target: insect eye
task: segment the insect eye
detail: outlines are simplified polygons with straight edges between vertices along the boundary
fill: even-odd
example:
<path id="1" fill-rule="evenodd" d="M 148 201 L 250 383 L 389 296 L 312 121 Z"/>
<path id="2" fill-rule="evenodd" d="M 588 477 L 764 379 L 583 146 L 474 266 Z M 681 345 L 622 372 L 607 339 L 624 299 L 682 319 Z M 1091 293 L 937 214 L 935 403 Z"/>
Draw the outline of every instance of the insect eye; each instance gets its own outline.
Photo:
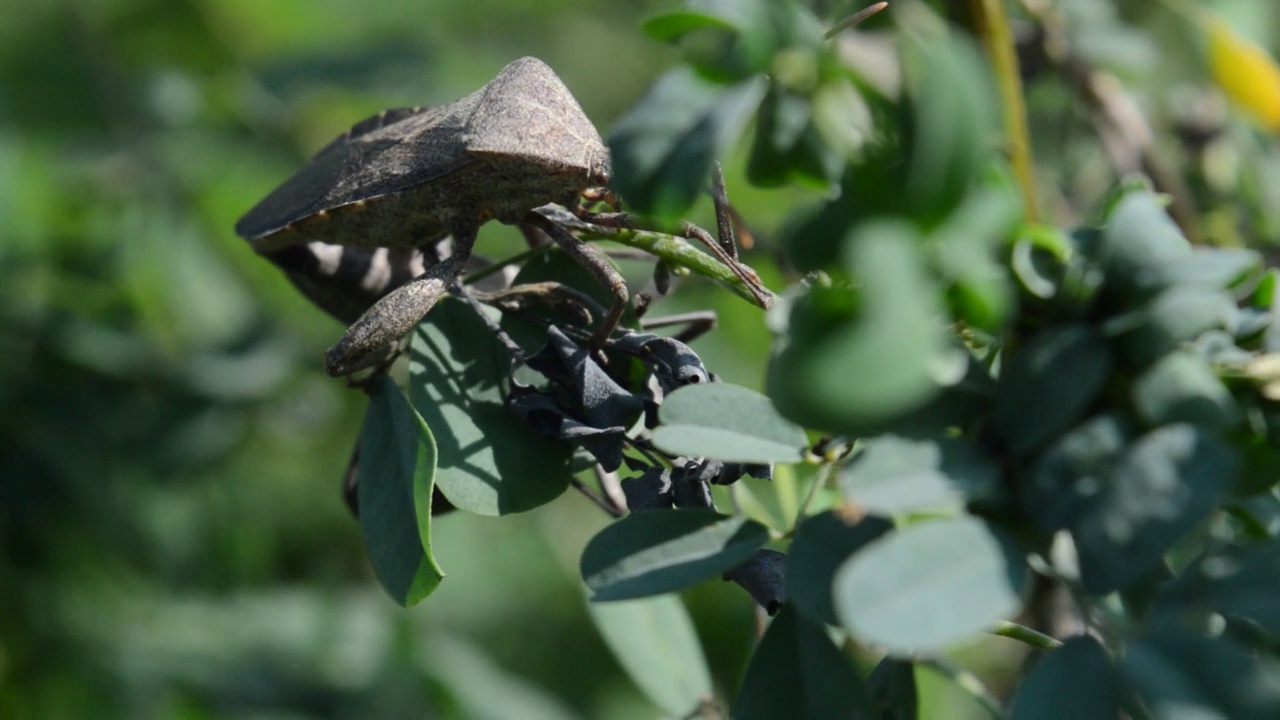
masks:
<path id="1" fill-rule="evenodd" d="M 609 166 L 607 162 L 600 162 L 593 170 L 591 177 L 592 182 L 600 186 L 609 186 L 611 179 L 611 174 Z"/>

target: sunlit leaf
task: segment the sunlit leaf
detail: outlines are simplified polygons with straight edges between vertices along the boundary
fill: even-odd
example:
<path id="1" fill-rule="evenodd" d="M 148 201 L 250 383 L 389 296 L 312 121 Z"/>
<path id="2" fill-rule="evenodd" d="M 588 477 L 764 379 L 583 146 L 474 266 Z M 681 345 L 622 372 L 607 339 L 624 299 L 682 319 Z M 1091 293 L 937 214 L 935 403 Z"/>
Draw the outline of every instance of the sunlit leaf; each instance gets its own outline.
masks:
<path id="1" fill-rule="evenodd" d="M 834 594 L 836 610 L 842 625 L 864 641 L 882 645 L 895 654 L 934 653 L 969 637 L 1018 610 L 1027 576 L 1026 562 L 1014 544 L 986 523 L 970 518 L 924 521 L 871 543 L 848 559 L 836 574 Z"/>
<path id="2" fill-rule="evenodd" d="M 970 499 L 993 491 L 1000 474 L 1000 466 L 973 442 L 959 438 L 915 439 L 892 436 L 883 436 L 867 440 L 861 454 L 840 473 L 840 487 L 845 499 L 870 513 L 890 515 L 923 510 L 958 508 Z"/>
<path id="3" fill-rule="evenodd" d="M 658 447 L 674 455 L 711 458 L 724 461 L 750 463 L 799 462 L 808 441 L 803 429 L 781 416 L 774 408 L 768 397 L 743 387 L 720 383 L 684 386 L 665 398 L 660 408 L 660 425 L 655 431 L 653 440 Z"/>
<path id="4" fill-rule="evenodd" d="M 438 453 L 437 485 L 456 507 L 484 515 L 499 515 L 528 510 L 551 501 L 567 488 L 571 475 L 572 445 L 540 436 L 504 405 L 504 391 L 511 360 L 508 351 L 469 306 L 449 298 L 439 304 L 415 331 L 410 350 L 410 400 L 432 429 Z"/>
<path id="5" fill-rule="evenodd" d="M 413 605 L 431 593 L 441 582 L 443 574 L 431 554 L 430 525 L 430 505 L 436 462 L 435 444 L 427 426 L 409 404 L 398 386 L 387 375 L 380 375 L 375 381 L 361 434 L 358 476 L 358 491 L 361 526 L 375 574 L 394 599 L 403 605 Z"/>
<path id="6" fill-rule="evenodd" d="M 746 560 L 768 540 L 768 530 L 763 526 L 742 516 L 727 517 L 705 510 L 677 509 L 636 513 L 614 522 L 592 538 L 583 552 L 580 565 L 583 578 L 593 593 L 592 601 L 623 600 L 657 595 L 681 589 L 722 574 Z"/>

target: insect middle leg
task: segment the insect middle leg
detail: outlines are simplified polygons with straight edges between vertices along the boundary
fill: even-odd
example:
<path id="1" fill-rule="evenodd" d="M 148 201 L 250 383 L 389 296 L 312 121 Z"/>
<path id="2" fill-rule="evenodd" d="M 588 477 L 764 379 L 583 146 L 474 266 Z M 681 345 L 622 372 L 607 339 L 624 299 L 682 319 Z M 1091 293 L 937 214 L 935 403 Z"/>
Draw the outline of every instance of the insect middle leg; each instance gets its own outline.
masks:
<path id="1" fill-rule="evenodd" d="M 596 277 L 614 295 L 614 304 L 590 338 L 589 347 L 597 351 L 603 347 L 620 321 L 630 298 L 625 281 L 619 272 L 598 249 L 574 236 L 557 223 L 534 210 L 525 215 L 524 221 L 541 229 L 571 257 Z"/>

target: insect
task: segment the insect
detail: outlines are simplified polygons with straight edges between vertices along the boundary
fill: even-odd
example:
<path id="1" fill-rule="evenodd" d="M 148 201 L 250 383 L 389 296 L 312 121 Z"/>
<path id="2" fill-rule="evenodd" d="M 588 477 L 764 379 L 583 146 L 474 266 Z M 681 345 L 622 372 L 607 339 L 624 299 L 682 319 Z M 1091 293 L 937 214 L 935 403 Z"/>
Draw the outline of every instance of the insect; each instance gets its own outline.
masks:
<path id="1" fill-rule="evenodd" d="M 481 89 L 447 105 L 387 110 L 359 123 L 323 149 L 238 221 L 235 231 L 284 270 L 306 295 L 350 325 L 342 339 L 326 352 L 326 372 L 339 377 L 376 363 L 436 305 L 463 268 L 481 225 L 491 219 L 510 224 L 524 222 L 540 228 L 609 287 L 616 301 L 597 333 L 602 340 L 617 322 L 629 298 L 623 279 L 605 259 L 558 224 L 533 210 L 552 202 L 576 209 L 582 197 L 609 184 L 609 154 L 597 131 L 565 85 L 546 64 L 532 57 L 513 61 Z M 453 237 L 453 254 L 434 264 L 424 263 L 421 251 L 448 236 Z M 382 274 L 370 273 L 358 288 L 353 282 L 362 264 L 368 272 L 382 266 Z"/>

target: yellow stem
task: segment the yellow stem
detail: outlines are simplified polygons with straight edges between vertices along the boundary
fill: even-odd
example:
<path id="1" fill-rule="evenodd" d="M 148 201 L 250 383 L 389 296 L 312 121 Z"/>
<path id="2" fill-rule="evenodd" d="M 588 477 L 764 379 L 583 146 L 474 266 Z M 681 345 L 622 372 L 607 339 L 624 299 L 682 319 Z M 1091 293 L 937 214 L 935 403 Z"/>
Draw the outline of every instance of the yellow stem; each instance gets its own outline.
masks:
<path id="1" fill-rule="evenodd" d="M 971 11 L 976 25 L 973 29 L 983 44 L 993 64 L 1002 104 L 1006 136 L 1011 163 L 1024 200 L 1026 221 L 1033 223 L 1039 221 L 1034 180 L 1034 165 L 1022 85 L 1014 42 L 1007 12 L 1003 0 L 970 0 Z"/>

